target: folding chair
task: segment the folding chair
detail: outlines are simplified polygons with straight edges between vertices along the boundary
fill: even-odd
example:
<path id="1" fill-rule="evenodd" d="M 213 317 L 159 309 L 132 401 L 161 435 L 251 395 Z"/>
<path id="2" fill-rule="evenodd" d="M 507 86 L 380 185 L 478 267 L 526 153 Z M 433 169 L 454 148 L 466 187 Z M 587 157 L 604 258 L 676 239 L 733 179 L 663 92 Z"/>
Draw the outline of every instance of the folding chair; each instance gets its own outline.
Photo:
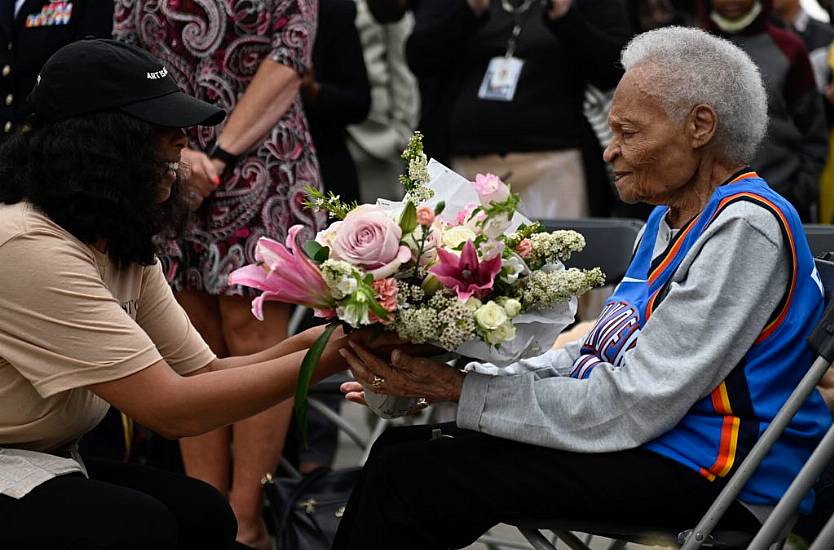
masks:
<path id="1" fill-rule="evenodd" d="M 695 550 L 701 547 L 718 548 L 746 548 L 758 550 L 781 547 L 795 518 L 796 509 L 834 453 L 834 428 L 828 432 L 793 483 L 757 533 L 714 529 L 761 462 L 784 431 L 791 419 L 831 365 L 834 356 L 834 261 L 816 260 L 817 268 L 825 291 L 826 311 L 808 342 L 818 357 L 766 430 L 695 528 L 684 532 L 677 533 L 661 528 L 610 523 L 566 521 L 559 519 L 544 521 L 516 522 L 515 525 L 535 550 L 555 550 L 555 545 L 542 534 L 541 530 L 550 530 L 573 550 L 590 550 L 572 531 L 576 531 L 616 539 L 611 548 L 621 548 L 627 541 L 653 545 L 672 546 L 682 545 L 681 550 Z M 829 550 L 834 547 L 834 517 L 820 534 L 811 549 L 816 550 Z"/>
<path id="2" fill-rule="evenodd" d="M 821 257 L 827 253 L 834 253 L 834 225 L 822 224 L 804 224 L 803 227 L 811 250 L 814 257 Z"/>

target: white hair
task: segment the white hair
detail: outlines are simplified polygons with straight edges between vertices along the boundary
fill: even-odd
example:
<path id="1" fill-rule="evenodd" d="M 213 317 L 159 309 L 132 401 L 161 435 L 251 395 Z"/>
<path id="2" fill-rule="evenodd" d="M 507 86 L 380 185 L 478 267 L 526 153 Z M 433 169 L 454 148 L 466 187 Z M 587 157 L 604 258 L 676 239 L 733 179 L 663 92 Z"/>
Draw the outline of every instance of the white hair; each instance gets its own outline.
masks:
<path id="1" fill-rule="evenodd" d="M 752 161 L 758 146 L 765 134 L 768 120 L 766 93 L 760 72 L 748 54 L 730 42 L 697 29 L 678 27 L 666 27 L 647 32 L 635 37 L 622 52 L 621 61 L 626 71 L 639 67 L 647 69 L 652 83 L 644 88 L 660 101 L 668 115 L 680 123 L 696 104 L 710 105 L 718 115 L 718 126 L 715 137 L 716 144 L 730 161 L 744 163 Z"/>

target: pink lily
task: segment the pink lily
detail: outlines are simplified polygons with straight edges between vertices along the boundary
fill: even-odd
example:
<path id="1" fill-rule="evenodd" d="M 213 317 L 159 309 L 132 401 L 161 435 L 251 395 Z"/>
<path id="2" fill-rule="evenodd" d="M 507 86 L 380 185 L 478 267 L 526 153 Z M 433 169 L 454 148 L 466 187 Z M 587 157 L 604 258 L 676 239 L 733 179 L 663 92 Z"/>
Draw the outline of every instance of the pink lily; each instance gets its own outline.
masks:
<path id="1" fill-rule="evenodd" d="M 316 310 L 317 315 L 327 317 L 333 314 L 330 293 L 318 267 L 308 259 L 296 241 L 297 235 L 304 226 L 296 225 L 289 229 L 285 246 L 269 238 L 260 238 L 256 246 L 255 257 L 258 263 L 249 265 L 236 270 L 228 276 L 228 285 L 244 285 L 264 291 L 252 301 L 252 313 L 258 320 L 263 320 L 263 301 L 277 301 L 302 305 Z"/>
<path id="2" fill-rule="evenodd" d="M 445 287 L 456 290 L 459 299 L 466 300 L 473 295 L 479 298 L 483 297 L 492 289 L 495 277 L 500 272 L 502 265 L 500 254 L 486 261 L 479 261 L 476 249 L 473 243 L 471 239 L 464 245 L 460 257 L 442 248 L 438 248 L 438 263 L 429 270 Z"/>

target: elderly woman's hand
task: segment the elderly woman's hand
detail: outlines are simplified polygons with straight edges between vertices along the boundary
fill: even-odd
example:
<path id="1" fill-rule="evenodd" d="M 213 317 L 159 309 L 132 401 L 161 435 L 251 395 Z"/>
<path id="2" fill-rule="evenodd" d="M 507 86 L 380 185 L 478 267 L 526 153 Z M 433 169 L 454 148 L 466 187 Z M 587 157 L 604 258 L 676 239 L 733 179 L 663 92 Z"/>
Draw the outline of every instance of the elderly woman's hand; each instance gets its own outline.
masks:
<path id="1" fill-rule="evenodd" d="M 386 331 L 381 332 L 376 328 L 363 328 L 351 332 L 350 337 L 351 341 L 371 350 L 377 355 L 385 359 L 389 359 L 393 350 L 398 348 L 410 355 L 419 356 L 429 356 L 442 354 L 443 350 L 429 344 L 411 344 L 399 338 L 394 332 Z"/>
<path id="2" fill-rule="evenodd" d="M 465 374 L 445 364 L 428 358 L 411 356 L 400 349 L 393 350 L 390 364 L 360 344 L 350 341 L 350 349 L 340 350 L 354 376 L 364 386 L 378 393 L 407 397 L 424 398 L 428 403 L 459 400 Z M 348 389 L 358 389 L 354 387 Z"/>

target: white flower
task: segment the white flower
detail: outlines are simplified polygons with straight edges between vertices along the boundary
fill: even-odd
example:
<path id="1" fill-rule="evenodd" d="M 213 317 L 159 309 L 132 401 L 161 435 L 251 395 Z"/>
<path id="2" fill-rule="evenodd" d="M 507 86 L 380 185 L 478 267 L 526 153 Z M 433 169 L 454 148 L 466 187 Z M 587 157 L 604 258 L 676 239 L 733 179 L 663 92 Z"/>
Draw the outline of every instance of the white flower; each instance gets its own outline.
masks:
<path id="1" fill-rule="evenodd" d="M 352 327 L 357 328 L 362 325 L 366 325 L 370 323 L 369 318 L 369 307 L 367 302 L 367 298 L 364 293 L 360 292 L 353 295 L 346 305 L 338 307 L 336 311 L 338 318 L 347 323 Z"/>
<path id="2" fill-rule="evenodd" d="M 478 298 L 471 296 L 465 303 L 466 307 L 470 309 L 470 310 L 474 312 L 478 310 L 482 306 L 482 302 Z"/>
<path id="3" fill-rule="evenodd" d="M 516 327 L 511 322 L 507 321 L 488 334 L 488 339 L 490 343 L 497 344 L 510 341 L 514 339 L 516 335 Z"/>
<path id="4" fill-rule="evenodd" d="M 477 235 L 471 228 L 461 225 L 462 226 L 457 226 L 447 229 L 443 234 L 443 244 L 448 247 L 453 249 L 465 243 L 470 240 L 474 241 Z"/>
<path id="5" fill-rule="evenodd" d="M 502 298 L 497 301 L 505 310 L 510 318 L 516 317 L 521 312 L 522 306 L 521 302 L 513 298 Z"/>
<path id="6" fill-rule="evenodd" d="M 413 158 L 409 161 L 408 174 L 410 179 L 416 182 L 423 184 L 428 183 L 429 179 L 429 175 L 427 169 L 427 156 L 423 152 L 417 157 Z"/>
<path id="7" fill-rule="evenodd" d="M 505 246 L 503 242 L 494 240 L 488 240 L 480 245 L 479 249 L 482 260 L 487 261 L 492 259 L 502 254 Z"/>
<path id="8" fill-rule="evenodd" d="M 490 301 L 476 310 L 475 315 L 475 319 L 478 326 L 487 331 L 493 331 L 508 320 L 506 311 L 499 305 L 493 301 Z"/>
<path id="9" fill-rule="evenodd" d="M 502 273 L 501 278 L 508 284 L 512 285 L 516 283 L 520 275 L 528 273 L 528 269 L 526 264 L 522 258 L 516 254 L 512 254 L 511 256 L 502 260 Z M 503 269 L 507 270 L 506 275 L 503 275 Z"/>
<path id="10" fill-rule="evenodd" d="M 344 261 L 328 259 L 321 266 L 321 270 L 322 276 L 329 289 L 332 294 L 334 299 L 340 300 L 354 293 L 357 289 L 358 284 L 356 278 L 357 270 L 350 264 Z"/>
<path id="11" fill-rule="evenodd" d="M 510 221 L 508 217 L 504 212 L 490 217 L 484 222 L 482 232 L 491 239 L 495 239 L 502 235 L 510 225 Z"/>
<path id="12" fill-rule="evenodd" d="M 344 277 L 337 283 L 336 288 L 343 296 L 347 296 L 353 294 L 357 289 L 357 283 L 356 278 L 351 276 L 352 277 Z"/>

